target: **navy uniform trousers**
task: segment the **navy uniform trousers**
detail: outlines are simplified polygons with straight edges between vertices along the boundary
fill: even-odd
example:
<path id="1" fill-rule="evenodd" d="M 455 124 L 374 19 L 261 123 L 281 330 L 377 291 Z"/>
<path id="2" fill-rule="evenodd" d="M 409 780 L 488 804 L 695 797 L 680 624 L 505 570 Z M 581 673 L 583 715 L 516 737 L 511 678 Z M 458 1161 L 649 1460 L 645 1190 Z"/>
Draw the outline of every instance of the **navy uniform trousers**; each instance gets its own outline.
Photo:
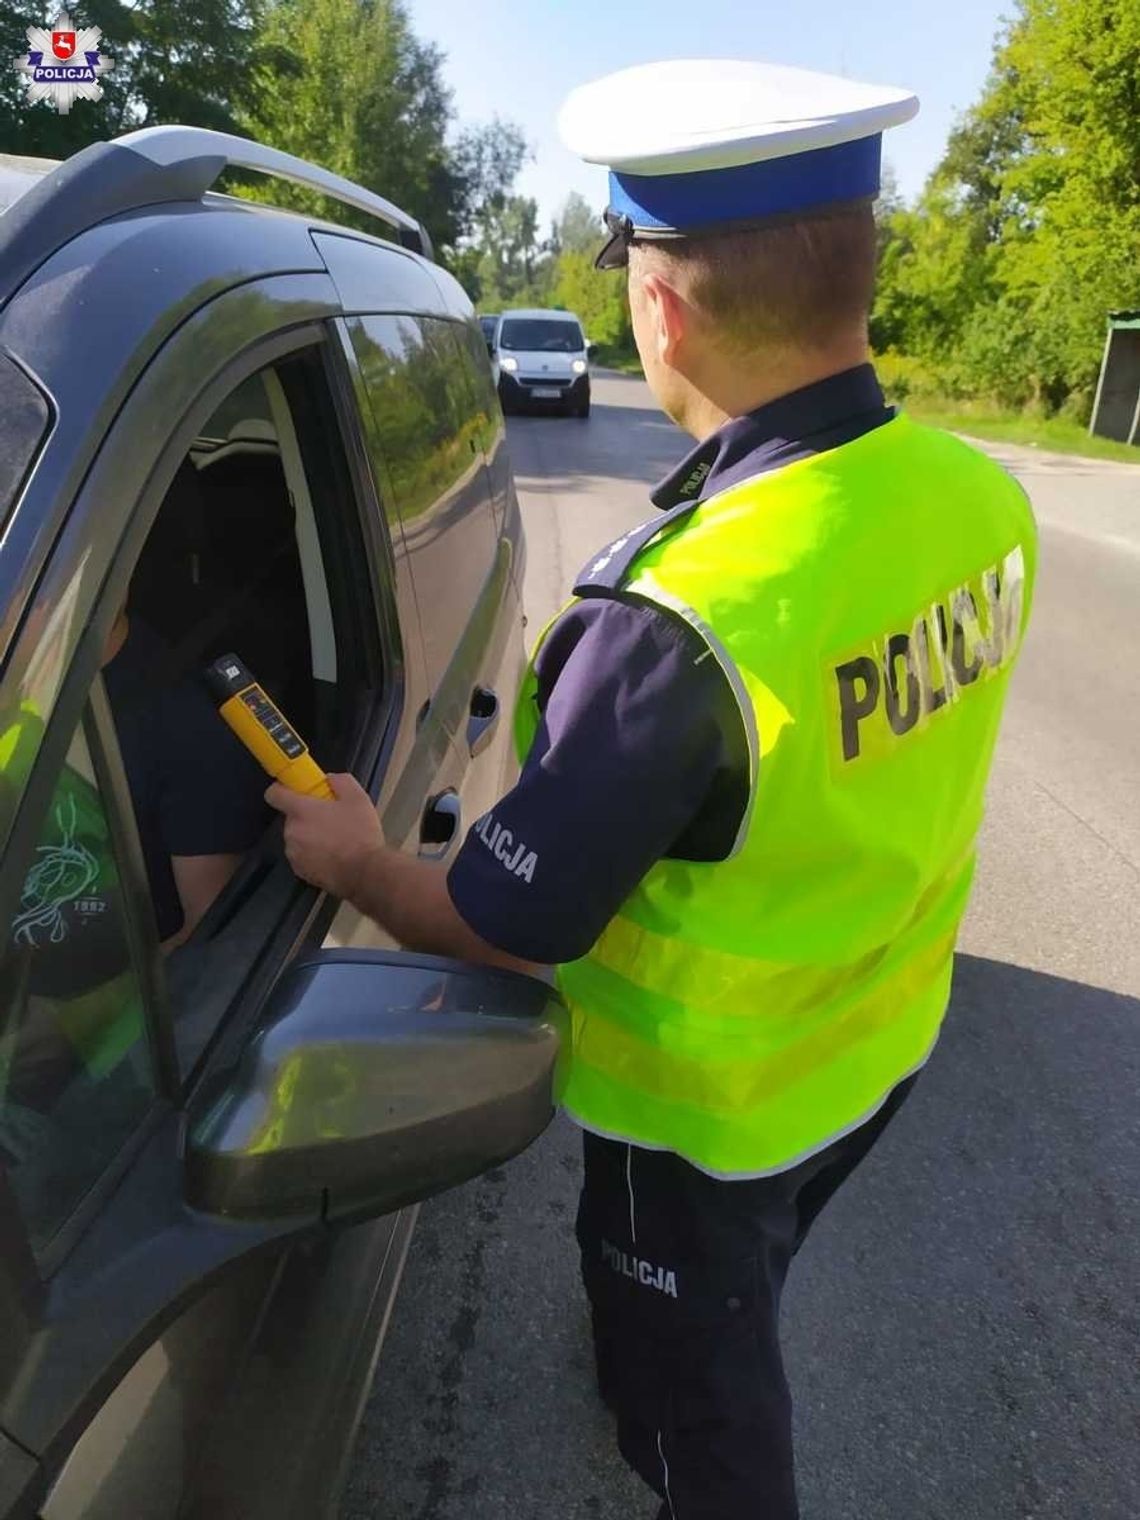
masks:
<path id="1" fill-rule="evenodd" d="M 757 1180 L 720 1182 L 671 1153 L 651 1151 L 586 1133 L 584 1181 L 577 1226 L 584 1280 L 591 1307 L 600 1392 L 616 1414 L 621 1455 L 663 1499 L 657 1520 L 795 1520 L 798 1514 L 793 1469 L 791 1403 L 777 1335 L 780 1298 L 789 1263 L 825 1203 L 871 1148 L 913 1086 L 913 1076 L 896 1088 L 872 1120 L 792 1170 Z"/>

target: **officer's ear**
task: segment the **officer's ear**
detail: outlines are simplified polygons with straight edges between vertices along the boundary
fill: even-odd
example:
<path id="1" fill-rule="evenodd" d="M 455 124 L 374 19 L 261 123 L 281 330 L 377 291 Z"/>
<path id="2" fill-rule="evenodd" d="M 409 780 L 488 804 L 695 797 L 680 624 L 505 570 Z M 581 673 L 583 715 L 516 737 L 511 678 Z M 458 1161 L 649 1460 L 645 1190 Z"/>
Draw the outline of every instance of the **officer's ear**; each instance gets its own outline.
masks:
<path id="1" fill-rule="evenodd" d="M 679 350 L 694 327 L 695 313 L 677 284 L 661 269 L 651 267 L 641 270 L 631 297 L 641 305 L 640 317 L 643 334 L 652 343 L 655 356 L 666 365 L 675 368 Z"/>

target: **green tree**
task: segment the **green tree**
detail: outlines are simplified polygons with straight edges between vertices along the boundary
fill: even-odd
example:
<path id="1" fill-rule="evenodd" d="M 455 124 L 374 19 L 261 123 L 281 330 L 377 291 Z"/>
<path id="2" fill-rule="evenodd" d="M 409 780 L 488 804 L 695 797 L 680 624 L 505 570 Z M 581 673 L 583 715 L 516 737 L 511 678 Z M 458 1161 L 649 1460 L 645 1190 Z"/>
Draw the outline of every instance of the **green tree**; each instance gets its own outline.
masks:
<path id="1" fill-rule="evenodd" d="M 75 19 L 102 28 L 103 50 L 116 60 L 100 102 L 82 102 L 68 115 L 27 103 L 21 78 L 13 69 L 0 70 L 0 143 L 11 152 L 63 158 L 89 143 L 144 125 L 178 122 L 248 135 L 331 169 L 394 201 L 425 224 L 439 255 L 477 295 L 481 270 L 517 292 L 535 283 L 541 258 L 535 237 L 536 209 L 510 193 L 528 148 L 517 126 L 498 120 L 451 135 L 453 113 L 439 49 L 415 37 L 404 0 L 85 0 Z M 286 182 L 235 173 L 229 186 L 240 194 L 375 229 L 374 221 Z M 0 38 L 9 57 L 26 48 L 27 11 L 0 0 Z"/>
<path id="2" fill-rule="evenodd" d="M 265 37 L 272 48 L 290 58 L 286 67 L 266 67 L 259 79 L 255 105 L 244 122 L 251 135 L 338 172 L 389 198 L 424 223 L 438 248 L 452 246 L 461 234 L 462 174 L 445 139 L 451 116 L 451 97 L 442 80 L 442 54 L 415 37 L 400 0 L 274 0 L 266 14 Z M 274 183 L 270 198 L 317 210 L 318 201 L 306 192 Z M 269 197 L 253 188 L 255 198 Z"/>
<path id="3" fill-rule="evenodd" d="M 555 258 L 563 252 L 596 252 L 603 240 L 603 231 L 601 219 L 581 194 L 573 190 L 568 197 L 553 224 L 549 250 Z"/>
<path id="4" fill-rule="evenodd" d="M 988 265 L 985 236 L 976 217 L 964 209 L 957 188 L 936 172 L 913 210 L 901 208 L 889 213 L 880 229 L 880 271 L 871 324 L 872 343 L 877 349 L 896 348 L 943 364 L 953 354 L 964 324 L 977 303 L 988 296 Z"/>
<path id="5" fill-rule="evenodd" d="M 254 107 L 261 77 L 286 64 L 288 54 L 268 43 L 262 31 L 263 0 L 141 0 L 130 5 L 117 0 L 81 0 L 72 19 L 102 29 L 101 50 L 114 59 L 115 69 L 101 81 L 104 94 L 99 102 L 80 102 L 65 116 L 48 104 L 29 106 L 22 77 L 7 62 L 27 49 L 26 28 L 39 14 L 5 0 L 0 6 L 0 49 L 7 64 L 0 72 L 0 141 L 6 151 L 62 159 L 89 143 L 142 126 L 177 122 L 237 132 L 242 114 Z"/>
<path id="6" fill-rule="evenodd" d="M 477 270 L 482 304 L 490 310 L 525 304 L 533 298 L 540 253 L 537 241 L 538 208 L 535 199 L 516 195 L 498 195 L 488 202 L 477 217 L 475 240 L 478 251 Z"/>
<path id="7" fill-rule="evenodd" d="M 497 119 L 486 125 L 467 127 L 451 142 L 452 101 L 443 79 L 443 53 L 414 36 L 404 0 L 273 0 L 267 19 L 266 34 L 275 46 L 292 49 L 293 66 L 272 71 L 264 78 L 248 126 L 255 136 L 330 168 L 392 200 L 424 223 L 441 258 L 477 298 L 481 281 L 481 255 L 473 252 L 486 226 L 497 224 L 527 150 L 519 128 Z M 302 190 L 285 190 L 291 203 L 306 210 L 322 210 L 320 200 Z M 272 199 L 281 200 L 282 188 L 273 186 Z M 349 218 L 367 228 L 367 219 Z"/>
<path id="8" fill-rule="evenodd" d="M 952 135 L 945 155 L 913 212 L 895 210 L 886 219 L 882 266 L 872 328 L 876 346 L 898 348 L 937 364 L 950 388 L 1055 409 L 1066 402 L 1079 413 L 1087 410 L 1101 357 L 1107 311 L 1140 304 L 1140 7 L 1132 0 L 1020 0 L 1018 12 L 999 38 L 987 87 Z"/>
<path id="9" fill-rule="evenodd" d="M 632 346 L 632 330 L 630 322 L 626 280 L 620 273 L 601 274 L 594 267 L 594 251 L 568 250 L 559 255 L 554 293 L 556 304 L 579 315 L 589 340 L 612 348 L 627 349 Z"/>
<path id="10" fill-rule="evenodd" d="M 1022 13 L 999 56 L 999 89 L 1015 101 L 1022 137 L 1004 164 L 999 183 L 1003 251 L 998 270 L 1007 301 L 1025 315 L 1034 392 L 1047 407 L 1056 407 L 1071 390 L 1090 396 L 1100 362 L 1108 310 L 1140 304 L 1140 9 L 1133 0 L 1023 0 Z"/>
<path id="11" fill-rule="evenodd" d="M 518 126 L 495 117 L 489 124 L 464 129 L 458 137 L 453 154 L 459 184 L 460 200 L 456 211 L 465 235 L 476 234 L 482 220 L 503 204 L 530 152 L 525 138 Z"/>

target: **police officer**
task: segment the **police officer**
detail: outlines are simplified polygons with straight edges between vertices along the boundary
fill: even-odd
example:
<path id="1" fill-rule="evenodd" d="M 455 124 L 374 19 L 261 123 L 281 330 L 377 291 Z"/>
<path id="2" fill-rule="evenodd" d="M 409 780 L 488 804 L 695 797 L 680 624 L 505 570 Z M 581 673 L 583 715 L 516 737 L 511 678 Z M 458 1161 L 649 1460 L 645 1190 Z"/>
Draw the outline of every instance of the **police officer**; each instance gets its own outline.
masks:
<path id="1" fill-rule="evenodd" d="M 349 777 L 331 805 L 273 791 L 296 870 L 372 914 L 408 946 L 524 968 L 554 964 L 574 1020 L 565 1108 L 584 1128 L 585 1174 L 578 1229 L 602 1394 L 616 1412 L 621 1452 L 661 1497 L 661 1520 L 787 1520 L 796 1515 L 790 1404 L 776 1330 L 784 1274 L 817 1213 L 882 1132 L 932 1051 L 948 1000 L 954 941 L 969 891 L 983 792 L 1007 687 L 1029 610 L 1036 537 L 1024 494 L 992 461 L 886 406 L 867 353 L 882 132 L 918 109 L 910 94 L 759 64 L 698 62 L 636 68 L 574 92 L 560 121 L 569 146 L 611 168 L 610 239 L 598 263 L 627 267 L 634 332 L 650 388 L 697 445 L 652 497 L 661 514 L 596 557 L 537 647 L 517 711 L 521 780 L 471 832 L 448 875 L 384 847 L 371 802 Z"/>

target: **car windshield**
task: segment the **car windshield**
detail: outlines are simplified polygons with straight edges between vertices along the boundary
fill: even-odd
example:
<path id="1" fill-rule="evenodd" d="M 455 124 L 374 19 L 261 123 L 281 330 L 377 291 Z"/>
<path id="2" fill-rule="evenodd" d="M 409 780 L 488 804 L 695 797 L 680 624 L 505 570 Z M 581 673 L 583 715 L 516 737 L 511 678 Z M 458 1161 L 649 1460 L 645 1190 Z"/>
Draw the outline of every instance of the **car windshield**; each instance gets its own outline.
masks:
<path id="1" fill-rule="evenodd" d="M 499 346 L 504 349 L 537 352 L 572 353 L 580 351 L 586 346 L 577 321 L 533 318 L 503 320 L 499 336 Z"/>

